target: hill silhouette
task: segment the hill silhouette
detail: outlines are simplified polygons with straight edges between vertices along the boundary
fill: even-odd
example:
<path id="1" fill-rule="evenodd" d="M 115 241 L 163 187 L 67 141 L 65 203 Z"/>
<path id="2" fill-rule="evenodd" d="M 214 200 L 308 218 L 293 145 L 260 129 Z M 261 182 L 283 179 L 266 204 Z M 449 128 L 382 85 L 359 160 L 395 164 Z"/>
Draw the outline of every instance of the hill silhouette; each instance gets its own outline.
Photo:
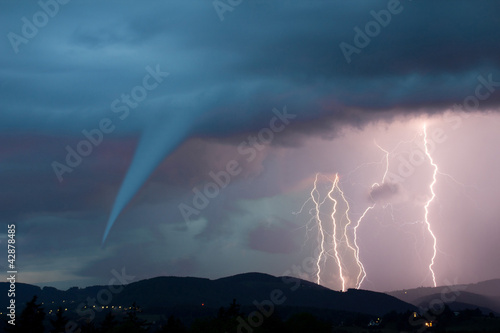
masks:
<path id="1" fill-rule="evenodd" d="M 164 309 L 182 308 L 203 309 L 217 309 L 230 303 L 235 299 L 245 308 L 255 308 L 255 303 L 260 303 L 271 300 L 273 292 L 280 291 L 280 300 L 284 300 L 280 306 L 288 308 L 334 310 L 380 316 L 392 311 L 401 312 L 416 310 L 414 306 L 389 295 L 371 291 L 350 289 L 346 292 L 335 291 L 311 282 L 290 277 L 275 277 L 270 275 L 258 273 L 248 273 L 212 280 L 204 278 L 184 277 L 159 277 L 138 281 L 127 285 L 119 292 L 113 295 L 112 299 L 107 306 L 127 306 L 135 302 L 145 311 L 160 312 Z M 33 295 L 37 295 L 39 300 L 50 307 L 65 306 L 70 310 L 75 309 L 89 297 L 95 298 L 101 290 L 109 288 L 105 286 L 95 286 L 84 288 L 71 288 L 66 291 L 62 291 L 51 287 L 40 288 L 35 286 L 18 283 L 16 301 L 18 305 L 29 301 Z M 1 283 L 0 287 L 7 290 L 7 283 Z"/>
<path id="2" fill-rule="evenodd" d="M 449 306 L 453 311 L 459 311 L 467 308 L 472 309 L 479 308 L 483 313 L 492 312 L 500 313 L 500 278 L 472 284 L 461 284 L 453 286 L 425 287 L 388 292 L 387 294 L 394 296 L 401 300 L 419 307 L 424 307 L 434 300 L 441 300 Z"/>
<path id="3" fill-rule="evenodd" d="M 161 304 L 165 306 L 184 305 L 201 305 L 218 308 L 227 304 L 233 299 L 237 299 L 240 304 L 244 306 L 252 305 L 255 301 L 260 302 L 270 299 L 271 291 L 276 290 L 282 291 L 286 301 L 282 304 L 288 307 L 303 307 L 339 310 L 376 315 L 382 315 L 391 311 L 401 312 L 414 309 L 414 307 L 391 296 L 375 292 L 351 289 L 346 292 L 334 291 L 307 281 L 286 277 L 276 277 L 269 275 L 257 273 L 249 273 L 213 280 L 195 278 L 161 277 L 141 281 L 128 285 L 125 292 L 117 296 L 117 300 L 128 303 L 134 300 L 145 307 L 153 307 Z M 168 295 L 166 300 L 164 295 Z"/>

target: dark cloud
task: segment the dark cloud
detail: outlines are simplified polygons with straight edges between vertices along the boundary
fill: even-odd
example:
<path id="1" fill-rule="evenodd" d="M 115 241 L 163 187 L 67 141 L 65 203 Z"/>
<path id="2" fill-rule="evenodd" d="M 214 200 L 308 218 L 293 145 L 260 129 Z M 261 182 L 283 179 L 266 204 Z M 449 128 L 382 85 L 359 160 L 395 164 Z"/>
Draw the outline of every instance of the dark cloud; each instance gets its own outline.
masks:
<path id="1" fill-rule="evenodd" d="M 369 195 L 370 200 L 375 203 L 385 202 L 389 201 L 400 193 L 401 189 L 398 183 L 385 182 L 380 185 L 374 185 L 371 189 Z"/>
<path id="2" fill-rule="evenodd" d="M 28 128 L 38 131 L 74 132 L 110 114 L 109 105 L 113 100 L 139 83 L 145 66 L 159 63 L 173 74 L 165 84 L 151 94 L 156 101 L 148 100 L 143 103 L 138 118 L 150 117 L 152 111 L 171 112 L 180 108 L 188 113 L 198 110 L 205 122 L 198 131 L 214 136 L 226 135 L 259 128 L 268 121 L 267 110 L 287 104 L 300 114 L 299 123 L 312 121 L 361 124 L 381 116 L 388 110 L 403 114 L 409 111 L 429 112 L 460 101 L 474 92 L 477 76 L 491 74 L 500 82 L 498 41 L 499 35 L 498 3 L 494 1 L 468 2 L 401 1 L 402 13 L 393 16 L 390 22 L 348 65 L 339 46 L 340 42 L 353 43 L 355 26 L 362 27 L 374 18 L 369 13 L 387 8 L 387 1 L 379 1 L 361 6 L 336 2 L 317 2 L 305 6 L 299 1 L 273 3 L 259 2 L 243 5 L 230 14 L 227 22 L 221 23 L 210 4 L 199 2 L 184 4 L 178 3 L 146 5 L 111 1 L 105 5 L 97 2 L 68 4 L 30 43 L 21 46 L 20 54 L 6 52 L 0 57 L 10 70 L 4 70 L 4 79 L 1 123 L 4 130 L 15 131 Z M 22 21 L 16 16 L 5 17 L 0 28 L 4 31 L 19 31 Z M 144 121 L 129 121 L 123 124 L 123 130 L 142 130 Z M 500 98 L 496 95 L 481 104 L 480 109 L 497 105 Z M 84 19 L 87 13 L 104 19 L 90 23 Z M 27 16 L 38 7 L 24 8 Z M 35 51 L 38 55 L 35 60 L 27 55 Z M 12 50 L 7 39 L 5 49 Z M 249 30 L 248 25 L 261 28 Z M 24 12 L 17 7 L 15 14 Z"/>

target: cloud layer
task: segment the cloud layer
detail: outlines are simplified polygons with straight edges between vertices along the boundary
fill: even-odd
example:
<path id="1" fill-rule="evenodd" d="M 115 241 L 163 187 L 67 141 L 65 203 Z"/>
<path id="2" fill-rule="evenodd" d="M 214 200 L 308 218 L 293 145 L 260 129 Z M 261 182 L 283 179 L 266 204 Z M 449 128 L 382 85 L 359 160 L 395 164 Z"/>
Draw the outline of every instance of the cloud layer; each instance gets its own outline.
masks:
<path id="1" fill-rule="evenodd" d="M 64 5 L 31 37 L 25 36 L 25 21 L 33 22 L 33 15 L 43 10 L 38 3 L 2 2 L 0 8 L 1 55 L 0 60 L 0 176 L 2 209 L 0 222 L 20 224 L 20 237 L 26 240 L 23 254 L 32 276 L 40 277 L 49 271 L 58 271 L 59 280 L 89 278 L 106 280 L 106 274 L 133 248 L 139 251 L 135 258 L 149 258 L 131 270 L 149 270 L 151 274 L 188 274 L 213 277 L 250 270 L 274 271 L 278 260 L 285 267 L 303 259 L 298 245 L 304 236 L 300 221 L 293 221 L 290 215 L 307 197 L 314 172 L 341 173 L 362 211 L 370 188 L 359 185 L 380 182 L 381 164 L 374 164 L 378 170 L 356 175 L 356 181 L 346 176 L 361 163 L 380 160 L 381 151 L 371 146 L 372 136 L 392 133 L 383 147 L 391 146 L 409 132 L 421 130 L 415 119 L 430 119 L 447 111 L 447 135 L 458 141 L 463 152 L 474 150 L 473 142 L 458 137 L 461 126 L 477 116 L 464 117 L 461 112 L 481 111 L 492 123 L 500 102 L 500 22 L 498 1 L 382 1 L 352 4 L 342 1 L 244 1 L 221 19 L 210 1 L 90 1 L 80 2 L 73 0 Z M 223 170 L 231 159 L 239 162 L 243 169 L 208 207 L 186 224 L 178 210 L 178 203 L 192 203 L 194 187 L 202 188 L 210 180 L 209 172 Z M 251 162 L 237 150 L 240 144 L 269 126 L 275 108 L 282 110 L 284 106 L 297 117 L 268 144 L 260 146 Z M 384 202 L 402 194 L 416 206 L 411 222 L 417 221 L 419 196 L 425 196 L 425 183 L 406 178 L 403 186 L 387 182 L 371 190 L 373 202 Z M 59 181 L 53 167 L 54 161 L 67 166 L 68 147 L 78 153 L 86 134 L 104 127 L 109 129 L 89 153 Z M 393 4 L 399 11 L 372 36 L 365 30 Z M 497 179 L 488 173 L 497 163 L 493 155 L 476 148 L 478 156 L 489 161 L 483 176 L 492 178 L 491 185 L 478 176 L 477 183 L 490 187 Z M 98 247 L 107 221 L 119 216 L 119 226 L 109 234 L 109 248 Z M 360 49 L 347 60 L 339 44 L 346 43 Z M 489 120 L 471 126 L 469 137 L 482 137 L 478 128 L 488 126 Z M 36 266 L 37 257 L 56 258 L 57 263 Z M 13 48 L 9 33 L 27 39 Z M 366 241 L 375 262 L 379 251 L 370 240 Z M 169 73 L 156 82 L 150 69 Z M 128 174 L 132 180 L 120 196 L 119 188 Z M 492 221 L 495 217 L 488 208 L 479 220 Z M 68 256 L 80 257 L 79 267 L 68 265 Z M 459 161 L 449 140 L 449 160 Z M 466 231 L 453 231 L 457 239 L 465 239 Z M 374 288 L 383 288 L 385 281 L 375 279 Z M 425 168 L 418 168 L 416 175 L 426 178 Z M 383 232 L 373 231 L 367 235 L 384 238 Z M 487 196 L 481 197 L 487 207 L 493 207 Z M 450 171 L 464 171 L 454 163 Z M 481 277 L 497 274 L 494 268 Z M 467 167 L 476 171 L 472 158 Z"/>

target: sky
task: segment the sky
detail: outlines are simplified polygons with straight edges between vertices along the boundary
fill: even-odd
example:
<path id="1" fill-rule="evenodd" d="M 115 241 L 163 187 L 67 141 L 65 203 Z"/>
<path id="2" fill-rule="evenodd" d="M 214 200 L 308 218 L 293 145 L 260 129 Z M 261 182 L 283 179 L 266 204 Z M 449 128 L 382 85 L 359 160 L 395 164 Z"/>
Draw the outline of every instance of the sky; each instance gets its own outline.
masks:
<path id="1" fill-rule="evenodd" d="M 0 187 L 0 243 L 7 245 L 7 225 L 16 224 L 16 260 L 19 281 L 64 289 L 105 283 L 123 269 L 137 280 L 159 276 L 194 276 L 212 279 L 247 272 L 297 276 L 337 290 L 357 287 L 379 291 L 454 283 L 471 283 L 500 277 L 499 149 L 500 101 L 500 4 L 496 1 L 228 1 L 112 1 L 44 0 L 0 2 Z"/>

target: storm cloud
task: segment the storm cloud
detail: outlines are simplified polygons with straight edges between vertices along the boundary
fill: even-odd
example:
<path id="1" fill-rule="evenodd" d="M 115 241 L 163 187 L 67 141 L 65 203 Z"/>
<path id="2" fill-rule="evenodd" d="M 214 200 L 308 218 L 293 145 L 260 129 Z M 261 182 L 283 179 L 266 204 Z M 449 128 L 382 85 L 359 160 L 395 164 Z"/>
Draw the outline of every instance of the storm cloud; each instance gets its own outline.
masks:
<path id="1" fill-rule="evenodd" d="M 397 184 L 387 182 L 371 188 L 383 176 L 382 152 L 372 145 L 373 139 L 389 150 L 401 140 L 411 140 L 424 122 L 441 129 L 447 138 L 433 152 L 444 171 L 460 175 L 438 182 L 438 192 L 450 194 L 439 202 L 452 205 L 469 196 L 462 215 L 444 211 L 441 215 L 463 227 L 451 230 L 443 220 L 438 225 L 438 234 L 463 241 L 469 233 L 492 234 L 495 229 L 492 199 L 497 192 L 497 178 L 490 174 L 497 166 L 496 154 L 480 144 L 487 141 L 492 148 L 498 137 L 493 135 L 500 103 L 500 22 L 498 1 L 376 1 L 351 3 L 343 1 L 246 1 L 223 14 L 223 21 L 211 1 L 71 1 L 43 0 L 39 2 L 1 2 L 0 7 L 0 48 L 0 182 L 2 186 L 0 222 L 19 224 L 19 239 L 26 241 L 19 255 L 26 260 L 27 282 L 86 283 L 106 280 L 112 265 L 123 265 L 122 257 L 141 247 L 132 258 L 145 260 L 129 271 L 149 271 L 151 276 L 170 273 L 215 277 L 257 269 L 281 275 L 280 269 L 301 261 L 310 249 L 296 245 L 315 232 L 304 227 L 309 217 L 293 215 L 308 197 L 314 173 L 339 174 L 348 197 L 354 199 L 353 214 L 364 211 L 366 202 L 388 202 L 396 197 L 411 201 L 400 218 L 409 229 L 420 227 L 420 205 L 428 196 L 428 165 L 424 161 Z M 220 172 L 234 159 L 243 170 L 188 222 L 177 209 L 180 203 L 192 204 L 195 188 L 201 189 L 211 180 L 209 172 Z M 374 273 L 372 289 L 389 287 L 381 272 L 391 269 L 376 261 L 399 251 L 381 250 L 378 242 L 388 245 L 391 232 L 360 227 L 368 270 Z M 250 146 L 257 153 L 251 161 L 238 148 L 271 124 L 274 108 L 297 116 L 268 142 Z M 498 270 L 476 260 L 478 253 L 463 254 L 467 259 L 447 262 L 443 271 L 466 275 L 467 281 L 496 276 Z M 415 264 L 413 277 L 395 275 L 398 286 L 418 286 Z M 116 219 L 105 249 L 99 248 L 107 222 Z M 385 212 L 375 210 L 370 228 L 379 223 L 387 227 Z M 471 231 L 466 221 L 477 218 L 482 228 Z M 476 201 L 487 206 L 477 215 L 473 208 Z M 357 50 L 347 56 L 341 45 L 348 44 Z M 392 159 L 389 170 L 397 175 L 398 160 Z M 443 245 L 462 252 L 451 239 Z M 495 248 L 494 239 L 488 239 L 488 248 Z M 405 236 L 421 232 L 411 229 Z M 272 220 L 269 225 L 255 222 Z"/>

